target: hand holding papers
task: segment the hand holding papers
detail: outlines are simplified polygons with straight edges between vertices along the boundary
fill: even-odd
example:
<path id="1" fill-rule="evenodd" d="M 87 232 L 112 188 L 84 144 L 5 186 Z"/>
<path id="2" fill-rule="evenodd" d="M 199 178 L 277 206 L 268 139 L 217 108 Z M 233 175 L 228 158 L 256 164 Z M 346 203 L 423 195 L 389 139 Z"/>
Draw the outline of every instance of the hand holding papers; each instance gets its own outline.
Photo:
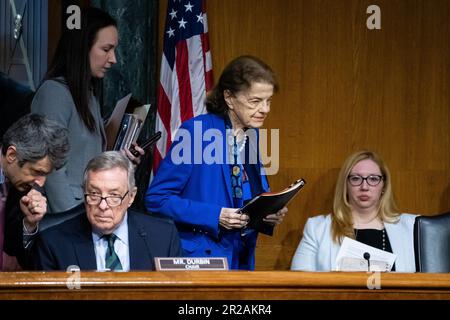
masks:
<path id="1" fill-rule="evenodd" d="M 345 237 L 337 256 L 336 261 L 337 271 L 377 271 L 386 272 L 391 270 L 396 258 L 396 255 L 370 246 L 349 238 Z"/>
<path id="2" fill-rule="evenodd" d="M 251 200 L 243 207 L 239 211 L 242 213 L 248 214 L 250 219 L 247 228 L 252 228 L 260 232 L 272 235 L 268 233 L 263 220 L 266 216 L 277 212 L 288 204 L 305 184 L 306 183 L 303 179 L 299 179 L 292 184 L 287 188 L 279 192 L 269 192 L 261 194 Z"/>

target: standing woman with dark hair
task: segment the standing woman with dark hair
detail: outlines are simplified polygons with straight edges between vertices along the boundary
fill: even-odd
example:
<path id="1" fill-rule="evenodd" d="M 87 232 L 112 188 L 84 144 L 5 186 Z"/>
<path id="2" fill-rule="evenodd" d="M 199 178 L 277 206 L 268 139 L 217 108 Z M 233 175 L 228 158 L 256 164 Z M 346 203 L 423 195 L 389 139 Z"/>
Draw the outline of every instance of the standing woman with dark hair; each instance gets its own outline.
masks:
<path id="1" fill-rule="evenodd" d="M 81 11 L 81 29 L 65 29 L 59 42 L 55 55 L 43 82 L 37 91 L 33 100 L 31 108 L 32 112 L 44 114 L 66 127 L 69 131 L 70 151 L 68 161 L 64 167 L 50 175 L 45 186 L 48 202 L 49 212 L 59 212 L 66 211 L 83 202 L 83 191 L 81 187 L 83 171 L 89 160 L 106 150 L 106 140 L 104 125 L 98 100 L 98 90 L 101 84 L 101 80 L 116 61 L 115 50 L 118 44 L 118 33 L 116 21 L 107 13 L 97 8 L 88 8 Z M 140 158 L 136 158 L 126 149 L 126 154 L 131 161 L 138 162 Z M 137 146 L 138 151 L 143 155 L 143 150 Z"/>

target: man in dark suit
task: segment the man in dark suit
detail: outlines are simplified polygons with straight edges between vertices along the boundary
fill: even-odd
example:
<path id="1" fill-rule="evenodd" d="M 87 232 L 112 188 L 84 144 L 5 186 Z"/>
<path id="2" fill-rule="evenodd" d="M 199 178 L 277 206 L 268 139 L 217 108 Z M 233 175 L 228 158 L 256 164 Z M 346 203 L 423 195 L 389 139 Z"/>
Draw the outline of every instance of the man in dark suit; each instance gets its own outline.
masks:
<path id="1" fill-rule="evenodd" d="M 56 123 L 43 116 L 35 114 L 28 114 L 18 120 L 6 131 L 1 140 L 0 153 L 0 270 L 7 271 L 14 271 L 19 269 L 18 261 L 22 268 L 29 268 L 29 255 L 32 243 L 39 230 L 39 224 L 47 210 L 47 199 L 42 193 L 42 188 L 48 175 L 54 170 L 61 168 L 67 159 L 69 144 L 67 130 Z"/>
<path id="2" fill-rule="evenodd" d="M 133 164 L 122 154 L 116 151 L 107 151 L 89 161 L 84 173 L 83 186 L 85 194 L 85 208 L 86 212 L 42 232 L 36 243 L 36 270 L 66 270 L 70 267 L 77 266 L 81 270 L 96 270 L 100 271 L 109 270 L 125 271 L 134 270 L 154 270 L 154 257 L 162 257 L 181 256 L 182 252 L 177 231 L 172 221 L 133 211 L 129 209 L 134 200 L 137 190 L 135 184 Z"/>

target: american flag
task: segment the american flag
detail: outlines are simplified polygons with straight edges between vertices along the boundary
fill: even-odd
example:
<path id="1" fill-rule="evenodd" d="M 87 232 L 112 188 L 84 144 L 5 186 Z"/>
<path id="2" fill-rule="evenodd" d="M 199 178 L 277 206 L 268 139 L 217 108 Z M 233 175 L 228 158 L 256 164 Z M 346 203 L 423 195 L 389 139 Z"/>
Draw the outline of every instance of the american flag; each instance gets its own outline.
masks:
<path id="1" fill-rule="evenodd" d="M 168 0 L 168 5 L 164 37 L 164 46 L 161 63 L 160 80 L 158 91 L 157 112 L 155 130 L 163 133 L 155 148 L 153 160 L 153 176 L 161 161 L 165 156 L 180 125 L 188 119 L 206 112 L 204 104 L 206 93 L 211 89 L 213 84 L 211 56 L 210 52 L 205 4 L 206 0 Z"/>

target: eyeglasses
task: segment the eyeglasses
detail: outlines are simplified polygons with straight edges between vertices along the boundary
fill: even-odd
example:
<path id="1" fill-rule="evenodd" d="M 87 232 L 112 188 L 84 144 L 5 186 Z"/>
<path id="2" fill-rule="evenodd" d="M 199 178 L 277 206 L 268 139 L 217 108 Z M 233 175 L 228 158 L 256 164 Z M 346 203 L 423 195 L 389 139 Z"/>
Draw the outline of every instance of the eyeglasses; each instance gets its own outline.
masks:
<path id="1" fill-rule="evenodd" d="M 123 201 L 123 200 L 127 195 L 129 193 L 129 189 L 122 197 L 120 196 L 113 196 L 101 197 L 100 195 L 94 194 L 84 194 L 86 203 L 89 205 L 98 205 L 103 201 L 101 200 L 105 200 L 108 206 L 112 208 L 112 207 L 116 207 L 121 205 Z"/>
<path id="2" fill-rule="evenodd" d="M 241 98 L 236 95 L 234 95 L 234 96 L 237 101 L 245 106 L 250 109 L 255 110 L 259 110 L 268 107 L 270 108 L 272 98 L 267 99 L 259 98 L 249 99 L 245 97 Z"/>
<path id="3" fill-rule="evenodd" d="M 358 186 L 362 185 L 362 184 L 365 180 L 369 186 L 376 186 L 385 178 L 381 175 L 370 175 L 366 177 L 363 177 L 359 175 L 351 175 L 347 177 L 349 182 L 352 186 Z"/>

